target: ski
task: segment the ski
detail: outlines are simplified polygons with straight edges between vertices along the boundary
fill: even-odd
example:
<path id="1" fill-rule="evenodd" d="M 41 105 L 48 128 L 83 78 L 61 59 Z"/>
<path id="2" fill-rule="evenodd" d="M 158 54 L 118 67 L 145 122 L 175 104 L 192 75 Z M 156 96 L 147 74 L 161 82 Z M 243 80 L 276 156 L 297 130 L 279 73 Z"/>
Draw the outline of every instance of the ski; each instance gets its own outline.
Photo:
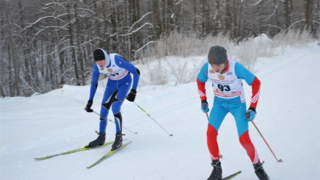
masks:
<path id="1" fill-rule="evenodd" d="M 84 151 L 100 147 L 106 146 L 112 144 L 113 144 L 114 141 L 110 141 L 112 142 L 107 142 L 100 146 L 98 146 L 93 148 L 87 147 L 89 148 L 84 147 L 77 149 L 72 150 L 61 153 L 56 154 L 42 157 L 36 158 L 33 159 L 40 160 L 48 159 L 50 158 L 62 155 L 72 154 L 72 153 Z"/>
<path id="2" fill-rule="evenodd" d="M 116 152 L 124 148 L 132 142 L 132 141 L 129 142 L 124 144 L 118 149 L 112 151 L 111 149 L 108 153 L 107 153 L 101 158 L 97 161 L 88 167 L 86 168 L 89 169 L 100 163 L 112 155 Z"/>
<path id="3" fill-rule="evenodd" d="M 229 180 L 233 178 L 241 173 L 241 171 L 239 171 L 226 177 L 221 180 Z"/>

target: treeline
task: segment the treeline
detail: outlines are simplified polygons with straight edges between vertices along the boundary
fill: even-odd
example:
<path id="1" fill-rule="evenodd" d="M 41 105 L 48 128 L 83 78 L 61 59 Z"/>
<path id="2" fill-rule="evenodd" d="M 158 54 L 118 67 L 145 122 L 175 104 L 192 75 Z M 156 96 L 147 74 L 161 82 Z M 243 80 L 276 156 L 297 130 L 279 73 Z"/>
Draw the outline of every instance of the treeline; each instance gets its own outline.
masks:
<path id="1" fill-rule="evenodd" d="M 248 38 L 264 33 L 271 37 L 281 32 L 294 29 L 298 31 L 306 30 L 315 36 L 319 31 L 320 20 L 320 0 L 211 0 L 1 0 L 0 9 L 1 36 L 0 45 L 0 92 L 2 96 L 27 96 L 37 93 L 44 93 L 59 87 L 64 84 L 85 85 L 90 75 L 93 62 L 92 53 L 94 49 L 100 47 L 105 49 L 110 53 L 114 52 L 120 54 L 126 59 L 130 61 L 156 55 L 158 50 L 156 48 L 160 38 L 162 44 L 172 32 L 187 36 L 191 36 L 201 40 L 209 36 L 225 35 L 236 43 L 240 42 Z M 166 53 L 160 52 L 164 55 L 170 55 L 171 50 Z M 175 52 L 177 56 L 181 52 Z"/>

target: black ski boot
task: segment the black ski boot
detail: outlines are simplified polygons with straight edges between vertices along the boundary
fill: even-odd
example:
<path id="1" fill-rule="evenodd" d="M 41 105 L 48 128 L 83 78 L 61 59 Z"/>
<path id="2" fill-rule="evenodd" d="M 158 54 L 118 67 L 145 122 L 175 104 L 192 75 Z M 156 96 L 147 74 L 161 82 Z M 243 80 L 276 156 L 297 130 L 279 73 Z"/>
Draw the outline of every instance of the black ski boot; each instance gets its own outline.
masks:
<path id="1" fill-rule="evenodd" d="M 268 176 L 264 170 L 263 166 L 261 165 L 265 162 L 260 163 L 262 162 L 260 162 L 256 164 L 253 164 L 255 171 L 256 175 L 258 176 L 259 180 L 270 180 Z"/>
<path id="2" fill-rule="evenodd" d="M 215 160 L 217 161 L 212 161 L 211 165 L 213 166 L 213 169 L 211 174 L 207 180 L 222 180 L 222 171 L 221 164 L 220 160 Z"/>
<path id="3" fill-rule="evenodd" d="M 99 133 L 99 135 L 97 139 L 93 141 L 90 142 L 89 145 L 86 146 L 86 148 L 91 147 L 95 147 L 99 145 L 99 146 L 104 144 L 105 142 L 106 134 L 104 133 Z"/>
<path id="4" fill-rule="evenodd" d="M 123 133 L 122 135 L 122 133 L 116 133 L 115 140 L 112 146 L 112 149 L 111 150 L 113 151 L 120 148 L 122 145 L 123 138 L 122 140 Z"/>

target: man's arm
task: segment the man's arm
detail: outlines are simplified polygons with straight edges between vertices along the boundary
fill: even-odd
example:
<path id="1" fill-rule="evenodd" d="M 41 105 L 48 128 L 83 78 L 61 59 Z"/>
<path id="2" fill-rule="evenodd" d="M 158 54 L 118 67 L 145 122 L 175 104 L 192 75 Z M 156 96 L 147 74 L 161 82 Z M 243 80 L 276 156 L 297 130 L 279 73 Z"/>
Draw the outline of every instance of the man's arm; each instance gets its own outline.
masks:
<path id="1" fill-rule="evenodd" d="M 244 79 L 247 83 L 248 85 L 252 87 L 252 91 L 251 102 L 249 108 L 250 108 L 255 111 L 256 111 L 256 109 L 260 94 L 260 88 L 261 84 L 260 80 L 240 63 L 236 63 L 235 66 L 235 73 L 238 78 Z"/>
<path id="2" fill-rule="evenodd" d="M 133 74 L 133 80 L 132 89 L 136 90 L 138 85 L 140 76 L 140 72 L 138 68 L 137 68 L 132 64 L 121 58 L 120 56 L 116 55 L 115 56 L 115 61 L 118 66 L 127 70 L 132 74 Z"/>
<path id="3" fill-rule="evenodd" d="M 201 69 L 197 77 L 197 80 L 198 92 L 200 96 L 201 101 L 205 100 L 207 99 L 206 94 L 205 83 L 208 79 L 207 70 L 208 72 L 208 63 L 205 63 Z"/>
<path id="4" fill-rule="evenodd" d="M 92 78 L 90 90 L 89 100 L 93 100 L 95 94 L 98 86 L 98 81 L 100 73 L 99 72 L 98 66 L 95 64 L 94 63 L 92 70 Z"/>

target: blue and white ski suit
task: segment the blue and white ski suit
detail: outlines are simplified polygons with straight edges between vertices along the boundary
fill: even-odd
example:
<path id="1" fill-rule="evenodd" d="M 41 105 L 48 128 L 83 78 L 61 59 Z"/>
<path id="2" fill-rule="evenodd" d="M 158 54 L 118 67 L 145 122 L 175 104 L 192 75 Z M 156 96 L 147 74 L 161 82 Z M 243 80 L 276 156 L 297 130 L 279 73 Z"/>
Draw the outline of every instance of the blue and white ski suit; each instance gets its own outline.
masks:
<path id="1" fill-rule="evenodd" d="M 105 133 L 107 124 L 107 117 L 111 107 L 113 113 L 116 126 L 116 132 L 119 133 L 122 131 L 122 118 L 120 110 L 123 103 L 129 91 L 132 83 L 132 89 L 136 90 L 138 85 L 140 74 L 139 70 L 132 64 L 123 59 L 117 54 L 105 54 L 110 57 L 110 62 L 104 67 L 100 68 L 97 63 L 94 64 L 92 70 L 92 84 L 91 84 L 89 100 L 93 100 L 98 85 L 98 81 L 100 73 L 107 75 L 109 79 L 107 83 L 106 88 L 102 102 L 100 113 L 100 124 L 99 133 Z M 133 85 L 132 82 L 132 78 L 130 74 L 134 75 L 133 76 Z"/>

